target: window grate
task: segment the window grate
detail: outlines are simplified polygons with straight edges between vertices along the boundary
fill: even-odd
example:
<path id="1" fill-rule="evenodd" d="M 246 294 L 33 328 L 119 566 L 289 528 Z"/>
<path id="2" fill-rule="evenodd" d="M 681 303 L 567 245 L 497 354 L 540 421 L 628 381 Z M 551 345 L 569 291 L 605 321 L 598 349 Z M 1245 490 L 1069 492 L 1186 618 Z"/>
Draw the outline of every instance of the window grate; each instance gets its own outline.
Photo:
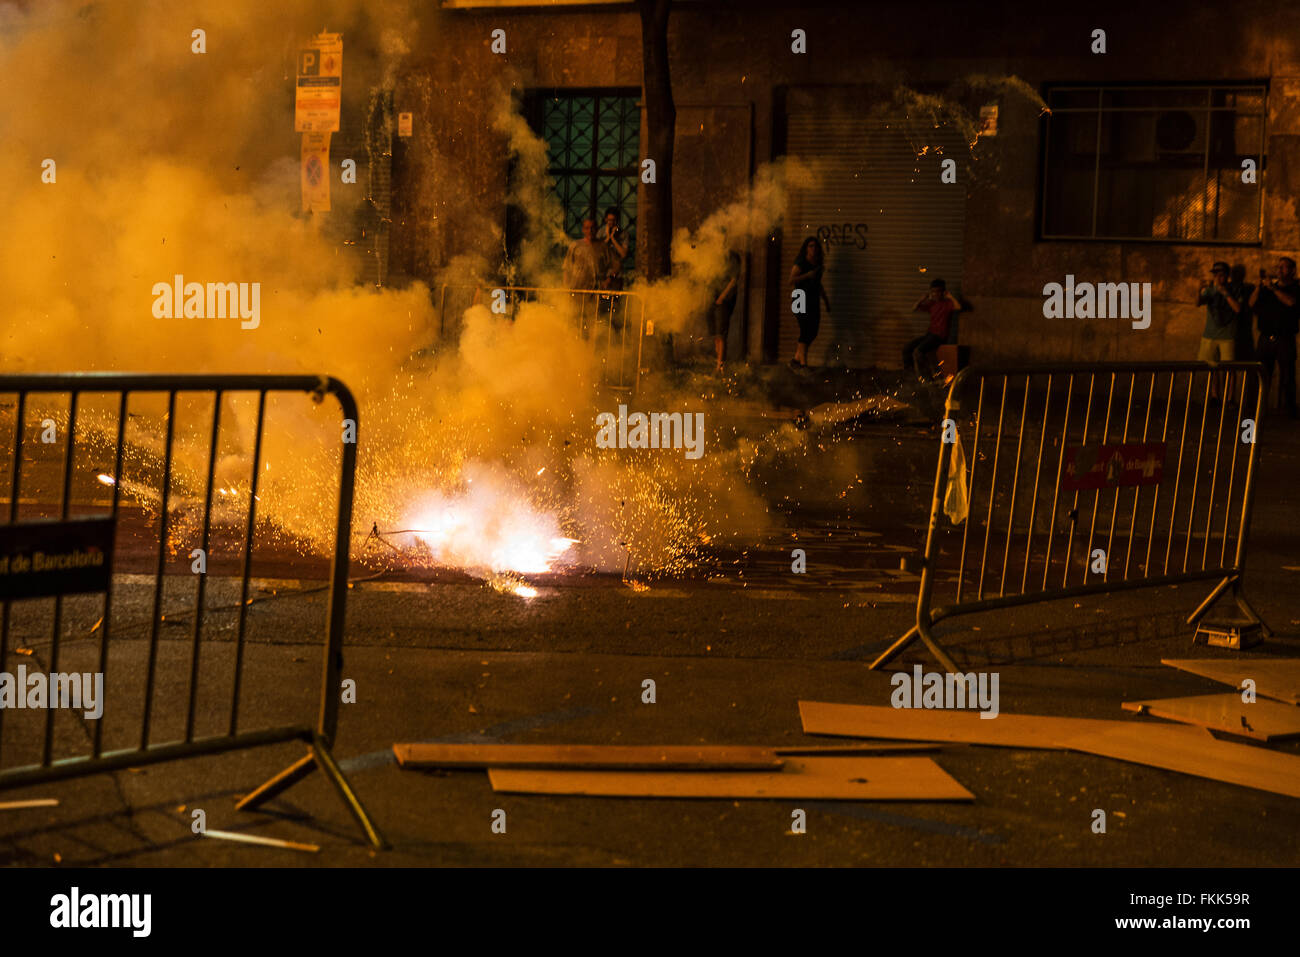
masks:
<path id="1" fill-rule="evenodd" d="M 1263 169 L 1265 164 L 1266 88 L 1260 85 L 1216 86 L 1059 86 L 1046 92 L 1050 112 L 1045 119 L 1041 233 L 1044 239 L 1095 239 L 1178 243 L 1199 242 L 1258 244 L 1261 240 Z M 1256 163 L 1256 183 L 1242 183 L 1243 160 Z"/>
<path id="2" fill-rule="evenodd" d="M 572 239 L 580 238 L 583 218 L 593 214 L 600 228 L 606 209 L 617 208 L 621 225 L 628 240 L 628 254 L 624 262 L 623 275 L 629 278 L 634 270 L 641 119 L 638 96 L 614 91 L 551 91 L 535 94 L 535 107 L 527 112 L 548 148 L 548 170 L 556 196 L 564 212 L 564 230 Z"/>

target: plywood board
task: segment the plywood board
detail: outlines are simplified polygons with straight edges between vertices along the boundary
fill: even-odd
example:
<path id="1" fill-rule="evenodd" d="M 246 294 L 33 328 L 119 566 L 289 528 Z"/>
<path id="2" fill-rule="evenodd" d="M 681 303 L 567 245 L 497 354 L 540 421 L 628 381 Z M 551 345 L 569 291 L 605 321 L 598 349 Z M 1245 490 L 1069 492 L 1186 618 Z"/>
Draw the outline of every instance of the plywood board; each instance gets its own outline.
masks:
<path id="1" fill-rule="evenodd" d="M 805 733 L 904 739 L 926 739 L 1029 748 L 1065 748 L 1300 798 L 1300 757 L 1255 746 L 1216 740 L 1201 728 L 1140 721 L 1117 721 L 1002 714 L 991 720 L 980 719 L 977 713 L 918 710 L 799 701 Z"/>
<path id="2" fill-rule="evenodd" d="M 1278 658 L 1242 658 L 1238 659 L 1161 659 L 1163 664 L 1238 688 L 1246 678 L 1253 679 L 1257 694 L 1295 705 L 1300 703 L 1300 659 Z"/>
<path id="3" fill-rule="evenodd" d="M 1001 714 L 991 719 L 981 718 L 978 712 L 913 709 L 896 709 L 892 707 L 798 701 L 804 733 L 837 736 L 950 742 L 1029 748 L 1061 748 L 1060 740 L 1088 730 L 1104 730 L 1111 722 L 1100 720 Z"/>
<path id="4" fill-rule="evenodd" d="M 1115 727 L 1101 734 L 1089 734 L 1067 743 L 1071 749 L 1293 797 L 1300 798 L 1300 757 L 1252 745 L 1217 740 L 1200 728 L 1150 723 L 1114 722 Z"/>
<path id="5" fill-rule="evenodd" d="M 489 777 L 495 792 L 651 798 L 678 798 L 969 801 L 975 797 L 928 757 L 809 757 L 789 759 L 782 770 L 773 772 L 561 771 L 489 769 Z"/>
<path id="6" fill-rule="evenodd" d="M 1250 703 L 1244 702 L 1240 693 L 1233 692 L 1122 703 L 1122 707 L 1127 710 L 1264 741 L 1300 737 L 1300 708 L 1263 698 Z"/>
<path id="7" fill-rule="evenodd" d="M 782 768 L 783 761 L 771 749 L 742 746 L 682 746 L 564 745 L 399 743 L 392 746 L 400 766 L 414 768 L 580 768 L 591 769 L 772 770 Z"/>

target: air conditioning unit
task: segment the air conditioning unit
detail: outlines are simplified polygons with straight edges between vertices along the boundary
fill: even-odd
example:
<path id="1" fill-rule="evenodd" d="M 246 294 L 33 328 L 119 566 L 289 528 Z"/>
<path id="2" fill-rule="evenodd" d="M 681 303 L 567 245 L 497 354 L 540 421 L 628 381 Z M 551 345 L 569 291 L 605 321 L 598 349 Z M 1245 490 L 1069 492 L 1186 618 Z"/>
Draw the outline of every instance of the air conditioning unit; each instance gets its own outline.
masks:
<path id="1" fill-rule="evenodd" d="M 1171 109 L 1154 114 L 1152 129 L 1153 157 L 1189 155 L 1203 155 L 1205 150 L 1206 122 L 1207 116 L 1206 112 Z"/>

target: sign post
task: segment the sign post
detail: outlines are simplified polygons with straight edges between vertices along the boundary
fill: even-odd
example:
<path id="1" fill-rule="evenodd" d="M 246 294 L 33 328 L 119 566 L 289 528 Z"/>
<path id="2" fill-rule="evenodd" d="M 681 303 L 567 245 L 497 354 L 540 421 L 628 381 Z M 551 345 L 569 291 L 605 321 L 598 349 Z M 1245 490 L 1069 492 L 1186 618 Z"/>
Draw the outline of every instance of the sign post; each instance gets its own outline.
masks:
<path id="1" fill-rule="evenodd" d="M 295 131 L 302 133 L 301 168 L 302 210 L 306 212 L 326 212 L 330 210 L 329 153 L 331 134 L 340 130 L 342 54 L 342 34 L 322 33 L 313 39 L 309 47 L 300 51 L 298 58 L 295 109 Z"/>
<path id="2" fill-rule="evenodd" d="M 313 38 L 311 47 L 300 51 L 298 58 L 295 111 L 295 131 L 304 133 L 313 132 L 338 132 L 341 102 L 342 35 L 325 33 Z"/>

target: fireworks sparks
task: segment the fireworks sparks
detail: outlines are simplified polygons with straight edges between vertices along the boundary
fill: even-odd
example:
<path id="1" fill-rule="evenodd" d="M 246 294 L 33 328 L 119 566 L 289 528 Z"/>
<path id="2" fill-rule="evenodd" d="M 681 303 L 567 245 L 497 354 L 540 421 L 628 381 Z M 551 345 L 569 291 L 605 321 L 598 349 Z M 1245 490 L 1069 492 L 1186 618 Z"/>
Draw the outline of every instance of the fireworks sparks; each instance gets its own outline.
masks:
<path id="1" fill-rule="evenodd" d="M 494 589 L 502 593 L 514 595 L 527 601 L 537 597 L 539 593 L 538 589 L 524 582 L 511 579 L 494 579 L 490 582 Z"/>
<path id="2" fill-rule="evenodd" d="M 565 560 L 576 540 L 563 535 L 558 517 L 533 505 L 522 492 L 494 473 L 479 471 L 477 484 L 467 475 L 463 492 L 453 495 L 436 492 L 426 493 L 411 513 L 416 516 L 405 531 L 430 552 L 435 563 L 468 569 L 481 569 L 494 573 L 537 574 L 551 572 Z"/>

